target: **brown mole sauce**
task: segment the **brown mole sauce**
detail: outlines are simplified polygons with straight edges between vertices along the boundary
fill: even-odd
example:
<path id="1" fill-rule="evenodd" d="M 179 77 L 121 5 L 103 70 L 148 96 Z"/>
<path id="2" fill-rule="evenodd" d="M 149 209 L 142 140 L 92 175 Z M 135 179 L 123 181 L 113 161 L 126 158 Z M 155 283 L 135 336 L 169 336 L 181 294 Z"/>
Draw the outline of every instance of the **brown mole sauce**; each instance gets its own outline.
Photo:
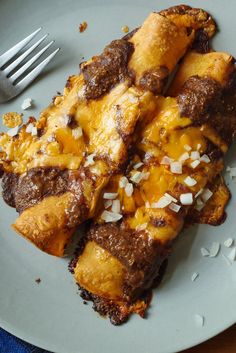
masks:
<path id="1" fill-rule="evenodd" d="M 58 195 L 62 194 L 68 191 L 74 195 L 71 207 L 68 207 L 67 213 L 68 219 L 68 227 L 73 227 L 77 225 L 79 220 L 85 219 L 88 213 L 88 207 L 85 200 L 83 191 L 82 182 L 85 178 L 90 178 L 83 170 L 73 171 L 65 170 L 55 167 L 37 167 L 29 170 L 25 175 L 21 176 L 10 173 L 4 173 L 2 180 L 2 186 L 3 190 L 2 194 L 5 201 L 8 205 L 15 207 L 18 212 L 21 213 L 26 209 L 37 204 L 46 197 Z"/>
<path id="2" fill-rule="evenodd" d="M 185 83 L 182 88 L 182 89 L 177 98 L 181 116 L 192 118 L 193 125 L 199 126 L 200 125 L 205 124 L 215 129 L 221 138 L 226 142 L 228 146 L 231 144 L 236 131 L 236 79 L 233 77 L 229 85 L 223 89 L 220 84 L 211 78 L 205 77 L 191 76 Z M 217 151 L 214 151 L 214 159 L 221 157 L 220 156 Z M 208 153 L 212 152 L 210 147 Z"/>
<path id="3" fill-rule="evenodd" d="M 81 65 L 81 71 L 84 77 L 85 85 L 85 95 L 87 99 L 96 99 L 100 97 L 107 92 L 118 83 L 124 80 L 128 76 L 127 69 L 129 59 L 134 49 L 132 43 L 131 43 L 124 39 L 117 40 L 113 40 L 110 44 L 106 46 L 102 54 L 94 58 L 92 62 L 88 64 Z"/>

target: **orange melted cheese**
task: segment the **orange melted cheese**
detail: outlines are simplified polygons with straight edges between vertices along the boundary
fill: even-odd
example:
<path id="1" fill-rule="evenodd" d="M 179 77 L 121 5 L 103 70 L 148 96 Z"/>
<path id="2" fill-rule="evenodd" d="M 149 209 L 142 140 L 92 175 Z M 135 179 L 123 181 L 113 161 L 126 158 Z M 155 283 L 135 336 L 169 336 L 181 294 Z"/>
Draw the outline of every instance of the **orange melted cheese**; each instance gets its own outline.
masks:
<path id="1" fill-rule="evenodd" d="M 84 88 L 84 84 L 81 76 L 75 76 L 70 79 L 72 87 L 72 90 L 65 89 L 65 95 L 56 101 L 56 105 L 52 105 L 42 112 L 39 122 L 33 123 L 37 128 L 43 129 L 43 134 L 41 137 L 33 136 L 26 132 L 26 126 L 22 128 L 18 135 L 12 138 L 6 134 L 2 134 L 0 138 L 0 145 L 4 154 L 3 162 L 5 170 L 21 174 L 34 167 L 54 166 L 58 166 L 62 168 L 77 169 L 85 159 L 84 155 L 95 153 L 97 159 L 107 156 L 115 165 L 125 162 L 126 154 L 126 148 L 121 133 L 131 135 L 138 120 L 154 111 L 156 99 L 151 92 L 144 92 L 134 87 L 129 87 L 126 82 L 119 84 L 106 95 L 98 100 L 88 101 L 83 96 Z M 83 134 L 80 138 L 74 138 L 72 129 L 67 125 L 68 117 L 73 110 L 77 124 L 82 128 Z M 100 174 L 108 171 L 103 169 Z"/>
<path id="2" fill-rule="evenodd" d="M 211 128 L 210 130 L 203 126 L 197 127 L 192 126 L 192 122 L 189 118 L 181 117 L 177 106 L 176 99 L 170 98 L 159 97 L 157 104 L 156 114 L 152 121 L 142 130 L 140 138 L 141 142 L 137 141 L 137 145 L 140 156 L 151 156 L 151 160 L 147 162 L 137 170 L 148 174 L 148 178 L 142 180 L 137 184 L 134 185 L 134 191 L 131 196 L 127 196 L 124 188 L 119 188 L 119 182 L 121 175 L 113 177 L 106 188 L 106 192 L 118 192 L 118 197 L 121 203 L 123 215 L 127 215 L 126 221 L 132 229 L 139 229 L 140 226 L 145 225 L 149 235 L 161 241 L 165 242 L 174 238 L 180 230 L 183 224 L 183 216 L 177 214 L 173 214 L 168 208 L 160 209 L 153 208 L 152 204 L 157 202 L 166 193 L 172 194 L 178 201 L 181 193 L 192 193 L 193 196 L 206 186 L 223 168 L 222 162 L 212 162 L 208 163 L 202 162 L 195 169 L 191 167 L 191 158 L 182 163 L 182 174 L 173 174 L 170 169 L 170 165 L 162 165 L 160 163 L 164 155 L 176 161 L 186 152 L 186 145 L 193 151 L 199 151 L 200 155 L 205 153 L 207 146 L 206 136 L 222 147 L 222 142 L 215 131 Z M 165 220 L 165 226 L 156 227 L 152 223 L 152 219 Z M 191 187 L 186 185 L 185 180 L 188 176 L 195 179 L 197 183 Z M 138 171 L 133 169 L 127 175 L 128 179 Z M 131 164 L 137 163 L 141 159 L 135 156 Z M 183 185 L 180 189 L 178 185 Z"/>

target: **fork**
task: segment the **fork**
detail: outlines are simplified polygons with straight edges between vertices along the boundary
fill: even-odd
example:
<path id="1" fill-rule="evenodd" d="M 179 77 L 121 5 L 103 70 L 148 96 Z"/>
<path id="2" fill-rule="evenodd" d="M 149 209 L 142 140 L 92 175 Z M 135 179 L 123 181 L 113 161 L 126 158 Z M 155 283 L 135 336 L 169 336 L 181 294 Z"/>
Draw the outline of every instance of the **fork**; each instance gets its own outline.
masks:
<path id="1" fill-rule="evenodd" d="M 44 41 L 48 34 L 46 34 L 19 56 L 11 62 L 11 58 L 12 59 L 41 31 L 41 27 L 35 31 L 0 56 L 0 103 L 7 101 L 14 97 L 18 95 L 38 76 L 45 67 L 53 58 L 60 49 L 59 47 L 55 50 L 40 63 L 29 72 L 27 74 L 27 71 L 39 58 L 54 42 L 53 40 L 46 45 L 37 53 L 31 58 L 27 61 L 21 66 L 19 66 L 23 61 L 26 58 Z M 16 81 L 20 78 L 20 81 Z M 25 76 L 21 78 L 25 74 Z"/>

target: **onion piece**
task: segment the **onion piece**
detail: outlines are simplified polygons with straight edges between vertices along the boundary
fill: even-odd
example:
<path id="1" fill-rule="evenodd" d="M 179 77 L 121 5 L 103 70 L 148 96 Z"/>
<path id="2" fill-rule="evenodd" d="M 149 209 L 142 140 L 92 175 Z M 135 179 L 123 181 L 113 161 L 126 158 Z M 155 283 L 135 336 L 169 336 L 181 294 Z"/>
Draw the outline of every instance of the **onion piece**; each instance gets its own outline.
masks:
<path id="1" fill-rule="evenodd" d="M 199 160 L 195 160 L 190 164 L 193 169 L 195 169 L 200 163 L 200 161 Z"/>
<path id="2" fill-rule="evenodd" d="M 113 200 L 112 205 L 112 209 L 111 207 L 112 212 L 119 214 L 121 209 L 121 207 L 120 200 Z"/>
<path id="3" fill-rule="evenodd" d="M 32 137 L 33 136 L 36 136 L 38 132 L 37 133 L 37 129 L 34 125 L 31 132 Z"/>
<path id="4" fill-rule="evenodd" d="M 220 250 L 220 244 L 217 242 L 213 242 L 211 247 L 210 250 L 210 257 L 216 257 L 218 254 Z"/>
<path id="5" fill-rule="evenodd" d="M 185 144 L 184 147 L 185 150 L 189 152 L 190 151 L 192 150 L 192 147 L 187 144 Z"/>
<path id="6" fill-rule="evenodd" d="M 180 201 L 182 205 L 192 205 L 193 203 L 193 194 L 191 193 L 183 193 L 185 194 L 181 194 L 180 197 Z"/>
<path id="7" fill-rule="evenodd" d="M 25 131 L 27 132 L 25 133 L 30 133 L 31 135 L 32 131 L 32 130 L 34 126 L 32 123 L 29 123 L 27 126 Z"/>
<path id="8" fill-rule="evenodd" d="M 17 135 L 19 130 L 19 126 L 17 126 L 7 131 L 7 135 L 11 137 L 13 137 Z"/>
<path id="9" fill-rule="evenodd" d="M 199 273 L 196 273 L 196 272 L 192 274 L 191 279 L 193 283 L 199 276 Z"/>
<path id="10" fill-rule="evenodd" d="M 197 184 L 197 181 L 193 178 L 189 176 L 184 179 L 184 183 L 188 186 L 191 187 Z"/>
<path id="11" fill-rule="evenodd" d="M 131 197 L 133 193 L 134 188 L 132 183 L 127 183 L 127 185 L 125 187 L 125 192 L 128 197 Z"/>
<path id="12" fill-rule="evenodd" d="M 169 205 L 172 201 L 170 200 L 171 199 L 165 196 L 163 196 L 156 202 L 151 204 L 151 208 L 162 208 L 160 209 L 164 208 Z"/>
<path id="13" fill-rule="evenodd" d="M 201 197 L 203 201 L 204 202 L 206 203 L 211 197 L 212 197 L 213 193 L 212 191 L 208 189 L 204 189 L 202 195 L 201 193 Z"/>
<path id="14" fill-rule="evenodd" d="M 190 156 L 188 152 L 183 153 L 181 156 L 180 156 L 178 160 L 180 161 L 178 162 L 184 162 L 190 158 Z"/>
<path id="15" fill-rule="evenodd" d="M 116 199 L 116 198 L 118 195 L 118 193 L 111 193 L 105 192 L 103 195 L 103 199 L 112 200 Z"/>
<path id="16" fill-rule="evenodd" d="M 204 316 L 197 314 L 195 314 L 195 322 L 198 327 L 203 327 L 204 325 L 204 320 L 205 322 Z"/>
<path id="17" fill-rule="evenodd" d="M 31 98 L 28 98 L 24 99 L 24 100 L 21 105 L 22 110 L 25 110 L 31 107 L 32 105 L 32 99 Z"/>
<path id="18" fill-rule="evenodd" d="M 144 165 L 144 163 L 142 162 L 140 162 L 136 164 L 132 167 L 135 169 L 137 169 Z"/>
<path id="19" fill-rule="evenodd" d="M 178 213 L 181 208 L 181 206 L 173 202 L 169 205 L 169 210 L 170 208 L 173 212 Z"/>
<path id="20" fill-rule="evenodd" d="M 200 159 L 200 155 L 199 151 L 192 151 L 190 157 L 193 161 L 195 160 L 199 160 Z"/>
<path id="21" fill-rule="evenodd" d="M 228 238 L 226 241 L 225 239 L 224 246 L 229 248 L 230 247 L 233 245 L 234 240 L 232 238 Z"/>
<path id="22" fill-rule="evenodd" d="M 105 200 L 104 205 L 105 209 L 107 209 L 112 206 L 112 200 Z"/>
<path id="23" fill-rule="evenodd" d="M 111 222 L 116 222 L 120 220 L 123 216 L 121 214 L 117 213 L 115 213 L 108 211 L 105 210 L 101 215 L 101 219 L 105 221 L 106 223 Z"/>
<path id="24" fill-rule="evenodd" d="M 164 196 L 168 198 L 175 203 L 179 201 L 171 195 L 167 193 L 165 193 Z"/>
<path id="25" fill-rule="evenodd" d="M 128 183 L 128 181 L 127 177 L 123 176 L 122 176 L 119 181 L 119 187 L 121 188 L 125 188 Z"/>
<path id="26" fill-rule="evenodd" d="M 205 154 L 200 157 L 200 161 L 208 164 L 208 163 L 212 162 L 211 161 L 208 155 Z"/>
<path id="27" fill-rule="evenodd" d="M 180 161 L 174 161 L 176 162 L 171 162 L 170 167 L 171 172 L 175 174 L 182 174 L 182 163 L 178 162 Z"/>

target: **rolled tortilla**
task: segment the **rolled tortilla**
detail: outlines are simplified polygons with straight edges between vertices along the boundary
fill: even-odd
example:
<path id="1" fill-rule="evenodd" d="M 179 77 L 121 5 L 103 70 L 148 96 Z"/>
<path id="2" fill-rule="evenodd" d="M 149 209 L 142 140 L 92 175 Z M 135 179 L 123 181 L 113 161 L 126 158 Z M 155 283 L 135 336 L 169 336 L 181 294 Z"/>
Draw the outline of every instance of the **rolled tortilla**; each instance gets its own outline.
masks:
<path id="1" fill-rule="evenodd" d="M 186 73 L 182 88 L 178 85 L 179 89 L 177 98 L 160 97 L 158 113 L 148 125 L 142 130 L 136 145 L 139 158 L 145 158 L 138 171 L 143 173 L 144 178 L 135 186 L 132 196 L 128 197 L 119 183 L 121 176 L 112 179 L 106 188 L 106 192 L 117 192 L 122 207 L 123 221 L 116 223 L 103 223 L 101 210 L 97 219 L 97 225 L 93 226 L 88 233 L 87 241 L 74 269 L 74 277 L 79 286 L 92 293 L 95 303 L 112 303 L 118 312 L 122 312 L 122 303 L 131 303 L 154 284 L 160 272 L 161 265 L 169 255 L 173 241 L 177 236 L 182 228 L 189 210 L 189 206 L 180 203 L 182 194 L 194 199 L 193 204 L 199 206 L 202 201 L 200 194 L 206 192 L 202 196 L 205 202 L 209 196 L 209 191 L 207 187 L 223 169 L 222 157 L 229 145 L 227 140 L 223 141 L 222 130 L 217 127 L 216 120 L 221 118 L 221 125 L 227 126 L 228 134 L 234 135 L 236 128 L 236 114 L 230 117 L 218 111 L 218 119 L 215 113 L 207 109 L 214 106 L 214 97 L 219 99 L 219 88 L 222 94 L 230 79 L 230 75 L 234 70 L 234 65 L 231 56 L 224 53 L 213 53 L 197 55 L 191 53 L 191 66 L 195 69 L 191 78 L 192 71 L 185 67 L 187 60 L 182 63 L 179 70 L 185 73 L 190 72 L 190 78 Z M 202 122 L 187 116 L 181 116 L 180 98 L 186 97 L 187 103 L 190 98 L 199 94 L 198 90 L 202 91 L 202 84 L 211 86 L 212 95 L 208 95 L 203 92 L 201 109 L 194 109 L 206 120 Z M 185 156 L 187 152 L 186 148 L 203 155 L 210 153 L 210 160 L 206 162 L 201 162 L 196 167 L 191 165 L 193 161 L 188 158 L 183 160 L 183 168 L 181 174 L 172 173 L 167 162 L 163 162 L 163 158 L 167 156 L 175 160 Z M 111 276 L 105 275 L 105 287 L 103 279 L 100 275 L 100 265 L 104 269 L 106 265 L 106 259 L 112 255 L 114 260 Z M 161 206 L 158 202 L 167 193 L 172 199 L 165 207 Z M 128 168 L 126 176 L 132 180 L 137 170 Z M 102 260 L 98 264 L 95 254 L 106 253 Z M 185 184 L 188 176 L 197 183 L 191 186 Z M 215 62 L 221 62 L 216 71 L 214 66 Z M 113 318 L 112 305 L 108 315 Z M 200 67 L 200 77 L 196 76 L 198 67 Z M 135 156 L 131 166 L 138 162 Z M 115 273 L 114 265 L 117 269 L 117 279 Z M 92 271 L 87 271 L 92 265 Z M 109 275 L 109 265 L 106 271 Z M 208 123 L 212 126 L 207 129 Z M 167 202 L 165 196 L 163 202 Z"/>

